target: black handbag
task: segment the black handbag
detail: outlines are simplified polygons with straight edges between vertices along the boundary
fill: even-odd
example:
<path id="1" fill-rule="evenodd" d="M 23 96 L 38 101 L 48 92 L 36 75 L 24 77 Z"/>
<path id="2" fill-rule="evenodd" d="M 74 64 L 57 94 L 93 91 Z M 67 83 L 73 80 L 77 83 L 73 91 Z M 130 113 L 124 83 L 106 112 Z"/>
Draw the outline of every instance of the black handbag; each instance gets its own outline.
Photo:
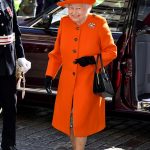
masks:
<path id="1" fill-rule="evenodd" d="M 93 92 L 97 95 L 102 96 L 113 96 L 114 94 L 114 90 L 110 79 L 103 65 L 102 59 L 102 55 L 100 54 L 98 54 L 95 67 L 94 76 L 93 88 Z M 100 58 L 101 69 L 97 72 L 98 61 Z"/>

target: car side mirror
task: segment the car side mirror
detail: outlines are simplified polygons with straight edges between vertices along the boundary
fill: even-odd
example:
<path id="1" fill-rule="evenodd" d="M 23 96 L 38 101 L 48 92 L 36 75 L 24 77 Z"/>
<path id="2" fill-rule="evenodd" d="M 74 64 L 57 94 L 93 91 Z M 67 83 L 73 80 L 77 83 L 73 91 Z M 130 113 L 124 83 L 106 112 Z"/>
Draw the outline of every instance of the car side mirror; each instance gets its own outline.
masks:
<path id="1" fill-rule="evenodd" d="M 51 25 L 52 19 L 53 19 L 52 14 L 48 15 L 49 14 L 44 14 L 42 18 L 42 24 L 45 29 L 49 29 Z"/>

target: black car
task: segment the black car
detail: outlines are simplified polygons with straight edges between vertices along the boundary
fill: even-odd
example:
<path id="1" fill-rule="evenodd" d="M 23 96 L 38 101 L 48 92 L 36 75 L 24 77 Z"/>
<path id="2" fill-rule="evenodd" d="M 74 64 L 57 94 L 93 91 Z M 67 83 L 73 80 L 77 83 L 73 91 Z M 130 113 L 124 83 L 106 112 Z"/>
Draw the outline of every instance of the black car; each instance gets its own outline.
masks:
<path id="1" fill-rule="evenodd" d="M 150 112 L 150 64 L 149 60 L 150 52 L 149 53 L 150 45 L 150 0 L 102 0 L 98 2 L 93 6 L 92 13 L 98 14 L 106 18 L 111 30 L 118 49 L 118 56 L 107 68 L 112 81 L 115 92 L 113 99 L 112 106 L 114 110 L 122 111 L 143 112 Z M 30 13 L 25 11 L 21 6 L 18 12 L 18 19 L 20 27 L 22 34 L 22 39 L 25 50 L 26 57 L 32 62 L 32 68 L 26 75 L 26 96 L 24 101 L 31 100 L 37 103 L 47 105 L 47 99 L 49 103 L 54 102 L 55 96 L 57 93 L 57 88 L 59 77 L 59 71 L 56 78 L 53 83 L 53 95 L 48 96 L 44 88 L 44 82 L 45 72 L 47 65 L 48 57 L 48 53 L 53 49 L 61 17 L 67 14 L 67 8 L 58 7 L 55 3 L 46 9 L 43 9 L 40 13 L 36 13 L 38 5 L 32 5 Z"/>

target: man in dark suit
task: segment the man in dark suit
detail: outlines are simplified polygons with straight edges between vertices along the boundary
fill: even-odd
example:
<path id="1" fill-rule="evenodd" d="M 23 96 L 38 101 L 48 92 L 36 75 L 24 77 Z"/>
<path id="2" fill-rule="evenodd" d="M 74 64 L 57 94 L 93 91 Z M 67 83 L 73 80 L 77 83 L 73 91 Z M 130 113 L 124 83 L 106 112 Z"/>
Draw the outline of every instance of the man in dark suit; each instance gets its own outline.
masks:
<path id="1" fill-rule="evenodd" d="M 21 35 L 17 22 L 17 18 L 15 13 L 13 0 L 0 0 L 0 108 L 2 108 L 3 122 L 2 136 L 2 140 L 1 144 L 2 150 L 17 150 L 15 146 L 16 144 L 16 78 L 15 74 L 16 70 L 16 58 L 18 61 L 18 65 L 23 68 L 23 71 L 26 72 L 31 68 L 31 63 L 25 59 L 24 50 L 22 46 L 21 39 L 20 40 Z"/>

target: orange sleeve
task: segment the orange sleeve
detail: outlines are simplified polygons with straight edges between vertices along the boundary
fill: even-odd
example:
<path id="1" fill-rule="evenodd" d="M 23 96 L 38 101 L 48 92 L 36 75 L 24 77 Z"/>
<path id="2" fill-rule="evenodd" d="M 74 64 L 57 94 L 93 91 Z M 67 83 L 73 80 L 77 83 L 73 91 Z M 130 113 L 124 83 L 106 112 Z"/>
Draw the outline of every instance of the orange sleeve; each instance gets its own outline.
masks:
<path id="1" fill-rule="evenodd" d="M 105 66 L 109 64 L 111 61 L 117 57 L 117 48 L 114 42 L 111 32 L 107 23 L 106 18 L 105 20 L 103 17 L 102 22 L 99 32 L 100 40 L 100 47 L 103 61 L 103 65 Z"/>
<path id="2" fill-rule="evenodd" d="M 61 66 L 62 62 L 61 54 L 60 49 L 61 32 L 61 21 L 60 24 L 58 31 L 57 37 L 55 42 L 54 49 L 48 54 L 48 58 L 49 58 L 47 67 L 46 71 L 46 75 L 55 78 L 56 75 Z"/>

